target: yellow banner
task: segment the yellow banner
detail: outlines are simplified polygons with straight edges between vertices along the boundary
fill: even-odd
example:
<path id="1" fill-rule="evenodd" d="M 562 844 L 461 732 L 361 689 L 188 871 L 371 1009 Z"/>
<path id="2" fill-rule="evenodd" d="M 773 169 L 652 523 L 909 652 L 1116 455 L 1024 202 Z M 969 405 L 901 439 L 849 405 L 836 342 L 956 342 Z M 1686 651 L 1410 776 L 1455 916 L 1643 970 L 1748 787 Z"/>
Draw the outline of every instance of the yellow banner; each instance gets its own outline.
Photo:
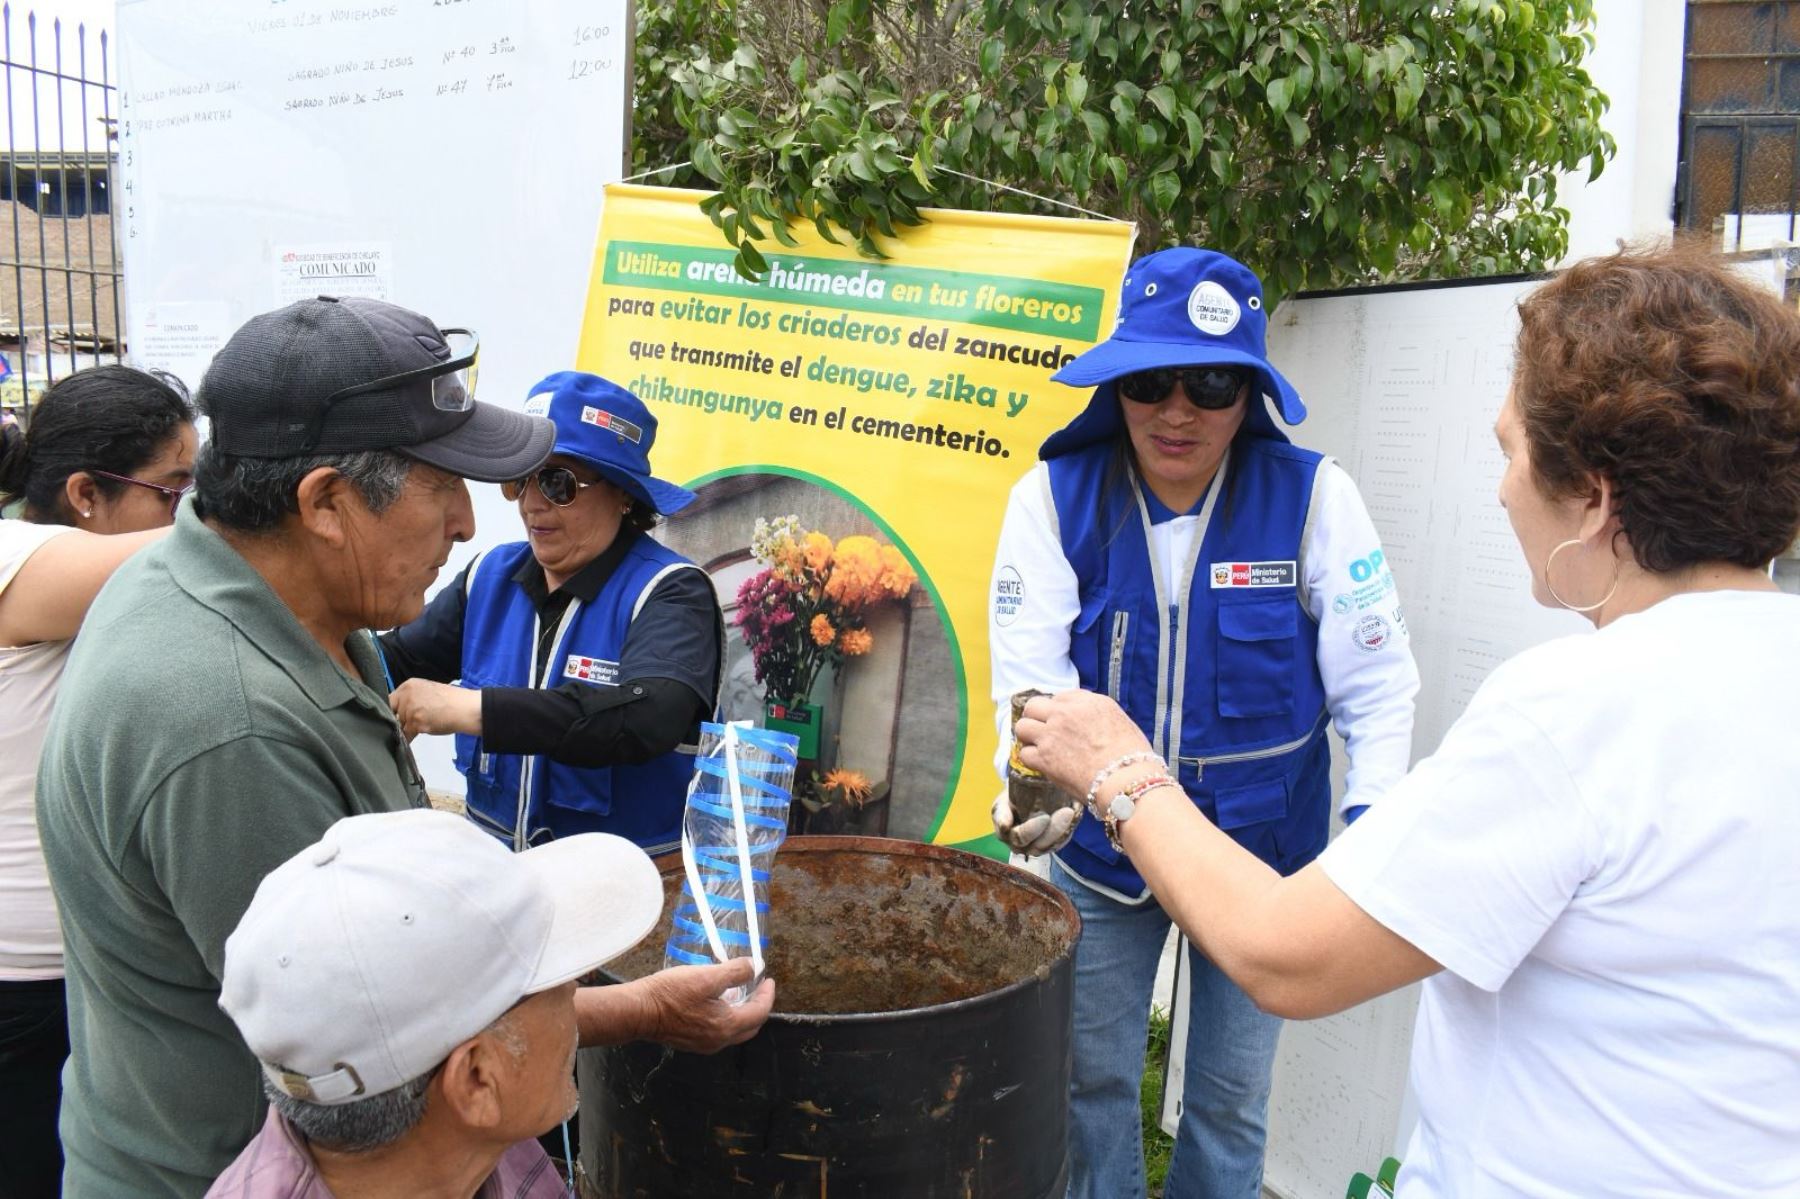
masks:
<path id="1" fill-rule="evenodd" d="M 1009 487 L 1034 464 L 1037 446 L 1078 411 L 1088 393 L 1048 381 L 1055 369 L 1111 332 L 1133 231 L 1123 223 L 942 211 L 888 244 L 892 257 L 872 262 L 797 225 L 794 246 L 767 245 L 768 275 L 753 283 L 732 270 L 732 252 L 699 208 L 705 193 L 616 185 L 608 187 L 577 364 L 626 386 L 645 401 L 660 422 L 651 462 L 657 475 L 695 489 L 701 498 L 658 530 L 659 538 L 711 571 L 729 622 L 725 715 L 796 730 L 804 741 L 796 797 L 823 810 L 811 827 L 882 833 L 1000 853 L 987 814 L 999 786 L 986 630 L 993 553 Z"/>

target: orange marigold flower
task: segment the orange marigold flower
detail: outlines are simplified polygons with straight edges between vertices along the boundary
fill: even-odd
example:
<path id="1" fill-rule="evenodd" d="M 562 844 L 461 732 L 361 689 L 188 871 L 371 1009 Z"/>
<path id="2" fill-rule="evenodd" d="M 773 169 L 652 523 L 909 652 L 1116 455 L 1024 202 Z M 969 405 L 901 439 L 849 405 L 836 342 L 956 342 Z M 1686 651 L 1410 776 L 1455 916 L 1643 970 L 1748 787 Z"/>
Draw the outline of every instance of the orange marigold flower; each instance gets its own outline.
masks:
<path id="1" fill-rule="evenodd" d="M 833 545 L 829 535 L 814 530 L 806 535 L 802 548 L 807 568 L 815 572 L 823 572 L 833 555 Z"/>
<path id="2" fill-rule="evenodd" d="M 881 568 L 880 587 L 889 595 L 895 598 L 903 598 L 909 594 L 917 581 L 917 576 L 899 549 L 890 545 L 880 547 Z"/>
<path id="3" fill-rule="evenodd" d="M 868 800 L 872 787 L 867 777 L 860 772 L 844 768 L 834 768 L 825 775 L 821 784 L 824 790 L 835 793 L 837 797 L 850 806 L 859 807 Z"/>
<path id="4" fill-rule="evenodd" d="M 839 635 L 837 643 L 839 650 L 847 656 L 859 656 L 867 653 L 872 649 L 873 641 L 872 635 L 867 629 L 851 628 L 842 631 Z"/>
<path id="5" fill-rule="evenodd" d="M 828 596 L 850 610 L 858 609 L 877 598 L 882 566 L 880 547 L 872 538 L 865 535 L 851 535 L 840 540 L 832 557 L 831 573 L 824 587 Z"/>
<path id="6" fill-rule="evenodd" d="M 814 616 L 809 626 L 809 632 L 815 644 L 822 646 L 831 645 L 836 638 L 837 632 L 827 617 L 822 613 Z"/>

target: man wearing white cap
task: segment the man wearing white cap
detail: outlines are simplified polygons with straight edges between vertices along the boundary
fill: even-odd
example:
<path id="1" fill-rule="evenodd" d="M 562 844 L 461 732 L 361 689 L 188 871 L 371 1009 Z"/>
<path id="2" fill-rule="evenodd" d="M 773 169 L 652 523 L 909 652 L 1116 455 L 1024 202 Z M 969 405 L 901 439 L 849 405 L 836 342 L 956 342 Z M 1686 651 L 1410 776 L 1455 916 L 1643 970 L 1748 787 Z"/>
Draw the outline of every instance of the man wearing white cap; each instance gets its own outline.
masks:
<path id="1" fill-rule="evenodd" d="M 427 809 L 346 818 L 266 877 L 226 945 L 220 1001 L 261 1065 L 271 1109 L 262 1129 L 207 1193 L 222 1199 L 348 1199 L 363 1195 L 409 1194 L 502 1199 L 535 1199 L 568 1193 L 535 1138 L 570 1117 L 577 1105 L 571 1070 L 577 1039 L 575 980 L 631 947 L 655 925 L 663 901 L 659 874 L 643 851 L 616 835 L 578 834 L 515 855 L 461 818 Z"/>
<path id="2" fill-rule="evenodd" d="M 64 674 L 37 778 L 37 822 L 64 935 L 71 1048 L 60 1115 L 65 1199 L 195 1199 L 253 1137 L 264 1113 L 250 1055 L 218 1004 L 224 943 L 267 873 L 344 817 L 425 806 L 424 784 L 389 704 L 386 674 L 370 631 L 411 621 L 450 551 L 475 532 L 466 479 L 502 482 L 536 471 L 554 446 L 551 422 L 474 400 L 478 339 L 383 301 L 319 297 L 251 318 L 215 356 L 198 393 L 211 432 L 194 465 L 196 487 L 167 539 L 120 570 L 90 611 Z M 625 986 L 586 988 L 576 1002 L 584 1040 L 654 1039 L 707 1052 L 752 1035 L 768 1009 L 760 999 L 732 1009 L 717 994 L 749 979 L 748 965 L 662 972 Z"/>

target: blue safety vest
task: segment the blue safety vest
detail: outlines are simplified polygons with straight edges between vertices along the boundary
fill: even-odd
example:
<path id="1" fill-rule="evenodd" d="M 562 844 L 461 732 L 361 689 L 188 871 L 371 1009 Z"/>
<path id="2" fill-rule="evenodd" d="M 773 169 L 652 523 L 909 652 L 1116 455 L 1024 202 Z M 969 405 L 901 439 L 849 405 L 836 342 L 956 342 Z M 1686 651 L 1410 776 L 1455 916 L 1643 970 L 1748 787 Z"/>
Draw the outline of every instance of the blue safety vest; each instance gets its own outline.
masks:
<path id="1" fill-rule="evenodd" d="M 1240 844 L 1285 875 L 1315 859 L 1328 841 L 1330 784 L 1324 685 L 1317 667 L 1318 627 L 1300 601 L 1299 554 L 1321 455 L 1273 438 L 1250 436 L 1236 440 L 1188 578 L 1158 582 L 1152 562 L 1149 513 L 1138 481 L 1114 442 L 1089 445 L 1046 462 L 1062 548 L 1078 579 L 1080 610 L 1071 634 L 1071 656 L 1083 688 L 1112 695 L 1142 728 L 1201 811 Z M 1142 876 L 1108 843 L 1101 822 L 1086 814 L 1058 858 L 1078 877 L 1133 899 L 1148 894 Z"/>
<path id="2" fill-rule="evenodd" d="M 543 678 L 537 677 L 536 652 L 540 631 L 535 606 L 512 576 L 531 555 L 528 542 L 497 547 L 478 562 L 470 582 L 463 631 L 463 685 L 469 687 L 552 687 L 572 680 L 600 687 L 619 686 L 619 661 L 631 621 L 654 587 L 672 571 L 700 568 L 647 536 L 636 538 L 598 596 L 591 604 L 575 599 L 566 610 Z M 679 843 L 686 792 L 694 770 L 693 747 L 684 746 L 643 763 L 587 768 L 565 765 L 543 756 L 487 752 L 477 736 L 456 736 L 456 766 L 466 776 L 468 813 L 482 827 L 520 850 L 550 838 L 585 832 L 612 832 L 650 850 Z"/>

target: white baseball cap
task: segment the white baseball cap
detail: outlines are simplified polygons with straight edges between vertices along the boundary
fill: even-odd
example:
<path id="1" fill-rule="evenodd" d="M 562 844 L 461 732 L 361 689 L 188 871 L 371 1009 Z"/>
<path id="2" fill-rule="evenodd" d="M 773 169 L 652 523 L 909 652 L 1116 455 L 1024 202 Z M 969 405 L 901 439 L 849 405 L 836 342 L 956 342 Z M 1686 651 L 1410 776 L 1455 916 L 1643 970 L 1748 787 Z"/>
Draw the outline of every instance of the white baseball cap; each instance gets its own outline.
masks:
<path id="1" fill-rule="evenodd" d="M 220 1002 L 276 1087 L 299 1099 L 332 1106 L 383 1093 L 437 1068 L 455 1047 L 481 1031 L 523 998 L 579 977 L 632 947 L 656 924 L 664 900 L 660 874 L 643 851 L 620 836 L 576 834 L 515 854 L 460 816 L 421 809 L 346 818 L 264 878 L 226 946 Z"/>

